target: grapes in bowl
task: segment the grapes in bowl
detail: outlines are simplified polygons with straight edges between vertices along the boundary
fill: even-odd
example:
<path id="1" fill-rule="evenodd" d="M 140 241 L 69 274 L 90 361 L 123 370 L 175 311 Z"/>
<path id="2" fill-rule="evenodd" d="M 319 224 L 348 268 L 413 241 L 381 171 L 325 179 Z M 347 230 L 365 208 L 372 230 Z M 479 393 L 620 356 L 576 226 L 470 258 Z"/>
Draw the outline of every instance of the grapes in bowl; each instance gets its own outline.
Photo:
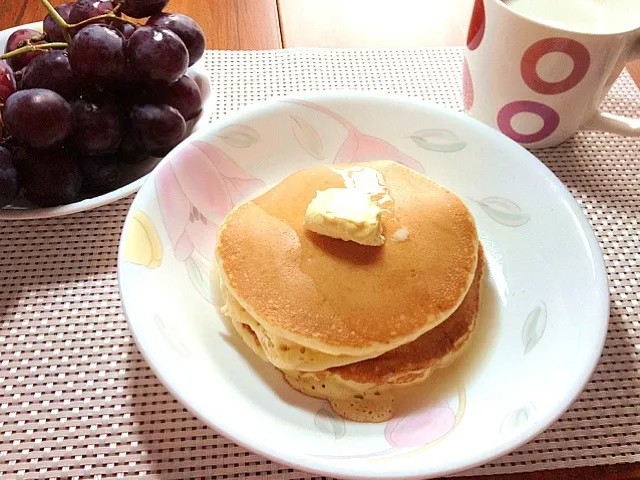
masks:
<path id="1" fill-rule="evenodd" d="M 77 0 L 52 8 L 46 0 L 41 0 L 49 12 L 43 22 L 18 26 L 0 32 L 0 194 L 0 219 L 53 217 L 87 210 L 116 201 L 137 191 L 160 159 L 192 132 L 208 123 L 210 86 L 202 58 L 205 46 L 203 33 L 195 21 L 184 14 L 162 12 L 168 2 L 163 0 Z"/>

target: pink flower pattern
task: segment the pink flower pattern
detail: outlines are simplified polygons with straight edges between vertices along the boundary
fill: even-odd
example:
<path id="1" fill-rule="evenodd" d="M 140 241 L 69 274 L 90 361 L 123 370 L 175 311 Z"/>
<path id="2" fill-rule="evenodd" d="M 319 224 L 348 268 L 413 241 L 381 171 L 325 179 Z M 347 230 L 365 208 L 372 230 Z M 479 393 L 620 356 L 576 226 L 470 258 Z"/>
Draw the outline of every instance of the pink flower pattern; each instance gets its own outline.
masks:
<path id="1" fill-rule="evenodd" d="M 176 259 L 186 261 L 196 249 L 207 259 L 212 259 L 218 226 L 230 210 L 258 190 L 264 187 L 264 183 L 246 172 L 227 155 L 216 147 L 202 141 L 194 141 L 186 146 L 161 168 L 155 178 L 155 185 L 161 213 L 171 241 Z"/>
<path id="2" fill-rule="evenodd" d="M 388 443 L 394 447 L 399 448 L 417 447 L 426 445 L 440 439 L 452 429 L 455 423 L 455 414 L 451 408 L 446 404 L 437 406 L 433 408 L 415 412 L 405 417 L 394 418 L 387 423 L 384 434 Z"/>
<path id="3" fill-rule="evenodd" d="M 420 162 L 406 155 L 387 142 L 376 137 L 364 134 L 357 129 L 354 125 L 341 116 L 326 107 L 307 101 L 294 99 L 284 101 L 313 109 L 327 115 L 337 121 L 345 127 L 348 133 L 347 137 L 341 146 L 333 161 L 334 164 L 354 163 L 367 162 L 378 160 L 388 160 L 395 161 L 417 171 L 424 173 L 424 169 Z"/>
<path id="4" fill-rule="evenodd" d="M 449 404 L 440 402 L 409 414 L 403 417 L 393 418 L 385 425 L 384 437 L 390 448 L 370 453 L 355 455 L 310 455 L 317 458 L 337 459 L 371 458 L 395 453 L 399 450 L 404 449 L 425 447 L 443 438 L 456 426 L 456 414 Z M 325 409 L 321 409 L 316 415 L 316 427 L 324 433 L 333 435 L 336 440 L 345 436 L 343 420 Z M 330 426 L 320 425 L 317 419 L 319 413 L 326 417 L 329 412 Z M 340 437 L 335 433 L 340 430 Z"/>

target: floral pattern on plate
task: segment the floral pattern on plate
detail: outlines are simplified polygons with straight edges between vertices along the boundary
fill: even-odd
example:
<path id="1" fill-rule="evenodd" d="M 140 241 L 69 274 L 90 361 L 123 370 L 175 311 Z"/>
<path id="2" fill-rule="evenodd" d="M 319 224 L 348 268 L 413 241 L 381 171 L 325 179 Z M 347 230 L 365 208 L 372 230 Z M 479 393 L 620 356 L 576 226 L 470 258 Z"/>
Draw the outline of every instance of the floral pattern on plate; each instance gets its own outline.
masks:
<path id="1" fill-rule="evenodd" d="M 465 116 L 416 100 L 370 93 L 328 92 L 274 100 L 233 114 L 223 123 L 199 131 L 163 160 L 133 202 L 123 235 L 118 264 L 122 303 L 136 341 L 159 377 L 185 405 L 209 424 L 257 452 L 294 467 L 341 477 L 420 478 L 451 474 L 492 452 L 504 455 L 522 441 L 538 435 L 549 419 L 564 411 L 587 379 L 583 373 L 593 369 L 606 334 L 607 293 L 606 274 L 594 234 L 571 195 L 541 163 L 519 146 Z M 210 272 L 218 225 L 232 208 L 298 169 L 320 165 L 378 160 L 389 159 L 423 172 L 469 200 L 487 252 L 489 293 L 494 296 L 486 309 L 496 318 L 495 341 L 480 375 L 452 375 L 445 399 L 426 398 L 432 384 L 403 395 L 397 417 L 383 424 L 357 424 L 344 421 L 329 411 L 326 403 L 294 392 L 268 364 L 245 354 L 228 341 L 228 329 L 213 306 L 197 301 L 200 296 L 219 306 L 219 297 L 211 293 Z M 578 333 L 583 340 L 572 347 L 573 362 L 563 369 L 546 369 L 541 355 L 562 355 L 567 345 Z M 550 276 L 533 253 L 542 241 L 546 246 L 545 265 L 554 267 Z M 563 387 L 555 389 L 551 405 L 546 389 L 550 383 Z M 551 323 L 551 312 L 565 312 Z"/>
<path id="2" fill-rule="evenodd" d="M 348 136 L 344 141 L 333 159 L 333 164 L 358 163 L 379 160 L 389 160 L 397 162 L 420 172 L 424 172 L 424 168 L 419 161 L 404 154 L 389 142 L 373 136 L 364 134 L 352 123 L 330 109 L 318 104 L 302 100 L 288 100 L 286 101 L 315 110 L 324 114 L 341 124 L 347 131 Z M 294 117 L 298 128 L 294 128 L 296 138 L 305 151 L 316 158 L 319 153 L 314 154 L 317 147 L 312 147 L 320 138 L 308 122 L 298 117 Z"/>
<path id="3" fill-rule="evenodd" d="M 181 261 L 186 261 L 196 249 L 204 258 L 211 259 L 213 254 L 218 226 L 230 210 L 264 186 L 263 182 L 249 174 L 225 153 L 216 147 L 205 142 L 195 141 L 188 144 L 171 158 L 156 174 L 155 183 L 158 200 L 162 215 L 176 258 Z"/>
<path id="4" fill-rule="evenodd" d="M 127 228 L 123 234 L 123 254 L 126 261 L 147 267 L 151 269 L 158 268 L 161 264 L 163 256 L 163 247 L 154 224 L 144 212 L 138 210 L 134 212 L 132 219 Z"/>
<path id="5" fill-rule="evenodd" d="M 416 453 L 435 444 L 443 439 L 457 426 L 464 416 L 466 405 L 466 393 L 464 387 L 459 384 L 454 392 L 440 399 L 434 404 L 429 404 L 400 416 L 395 417 L 381 425 L 383 429 L 382 434 L 387 444 L 388 448 L 369 453 L 354 455 L 310 455 L 316 457 L 330 459 L 344 459 L 382 457 L 386 459 L 400 455 Z M 330 410 L 323 407 L 317 411 L 314 419 L 316 427 L 323 433 L 339 440 L 348 435 L 349 431 L 348 426 L 351 422 L 346 422 Z"/>

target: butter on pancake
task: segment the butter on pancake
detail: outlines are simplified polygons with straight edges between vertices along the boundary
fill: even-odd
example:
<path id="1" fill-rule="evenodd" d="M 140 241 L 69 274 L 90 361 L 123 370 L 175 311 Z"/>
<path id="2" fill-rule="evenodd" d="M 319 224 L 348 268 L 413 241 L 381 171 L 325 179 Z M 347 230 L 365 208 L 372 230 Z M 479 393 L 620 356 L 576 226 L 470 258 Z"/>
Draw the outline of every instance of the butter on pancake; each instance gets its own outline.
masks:
<path id="1" fill-rule="evenodd" d="M 353 241 L 361 245 L 376 246 L 382 245 L 385 239 L 382 234 L 381 213 L 380 206 L 375 203 L 367 191 L 354 188 L 331 188 L 316 192 L 316 196 L 308 205 L 304 218 L 304 226 L 312 232 L 347 241 Z"/>
<path id="2" fill-rule="evenodd" d="M 316 371 L 377 356 L 413 341 L 448 318 L 465 298 L 475 274 L 478 253 L 478 239 L 473 216 L 457 196 L 421 174 L 394 162 L 382 161 L 373 163 L 311 168 L 296 172 L 259 197 L 238 206 L 227 216 L 219 229 L 216 257 L 220 268 L 222 286 L 229 298 L 227 310 L 236 323 L 249 326 L 260 338 L 259 342 L 269 360 L 283 370 Z M 382 228 L 388 238 L 400 238 L 378 247 L 365 246 L 309 232 L 303 225 L 306 209 L 318 191 L 346 187 L 358 183 L 367 189 L 380 207 Z M 240 311 L 245 311 L 244 320 L 238 320 Z"/>
<path id="3" fill-rule="evenodd" d="M 485 267 L 484 254 L 480 246 L 478 264 L 472 284 L 463 301 L 451 316 L 441 324 L 411 342 L 375 358 L 343 366 L 316 372 L 283 371 L 285 379 L 293 388 L 307 395 L 328 400 L 333 410 L 339 415 L 350 420 L 362 422 L 375 422 L 386 421 L 393 416 L 394 387 L 410 386 L 425 381 L 436 369 L 445 367 L 454 361 L 461 354 L 471 338 L 472 333 L 476 325 L 481 302 L 480 294 Z"/>

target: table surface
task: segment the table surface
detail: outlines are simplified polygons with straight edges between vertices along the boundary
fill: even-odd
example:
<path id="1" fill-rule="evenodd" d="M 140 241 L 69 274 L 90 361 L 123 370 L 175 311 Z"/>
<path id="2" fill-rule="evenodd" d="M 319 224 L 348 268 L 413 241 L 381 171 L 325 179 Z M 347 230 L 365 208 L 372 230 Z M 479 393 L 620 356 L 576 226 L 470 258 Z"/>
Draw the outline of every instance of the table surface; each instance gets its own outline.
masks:
<path id="1" fill-rule="evenodd" d="M 466 27 L 473 0 L 451 0 L 447 2 L 431 0 L 348 0 L 241 0 L 172 0 L 168 9 L 189 14 L 202 26 L 207 38 L 207 48 L 229 50 L 275 49 L 290 47 L 410 47 L 421 47 L 463 44 Z M 517 474 L 491 476 L 495 480 L 566 480 L 570 479 L 627 480 L 640 478 L 640 463 L 607 466 L 543 471 Z M 13 0 L 0 2 L 0 30 L 20 24 L 42 20 L 46 12 L 38 0 Z M 640 60 L 626 66 L 636 82 L 640 87 Z M 58 5 L 66 0 L 52 0 L 51 4 Z"/>

